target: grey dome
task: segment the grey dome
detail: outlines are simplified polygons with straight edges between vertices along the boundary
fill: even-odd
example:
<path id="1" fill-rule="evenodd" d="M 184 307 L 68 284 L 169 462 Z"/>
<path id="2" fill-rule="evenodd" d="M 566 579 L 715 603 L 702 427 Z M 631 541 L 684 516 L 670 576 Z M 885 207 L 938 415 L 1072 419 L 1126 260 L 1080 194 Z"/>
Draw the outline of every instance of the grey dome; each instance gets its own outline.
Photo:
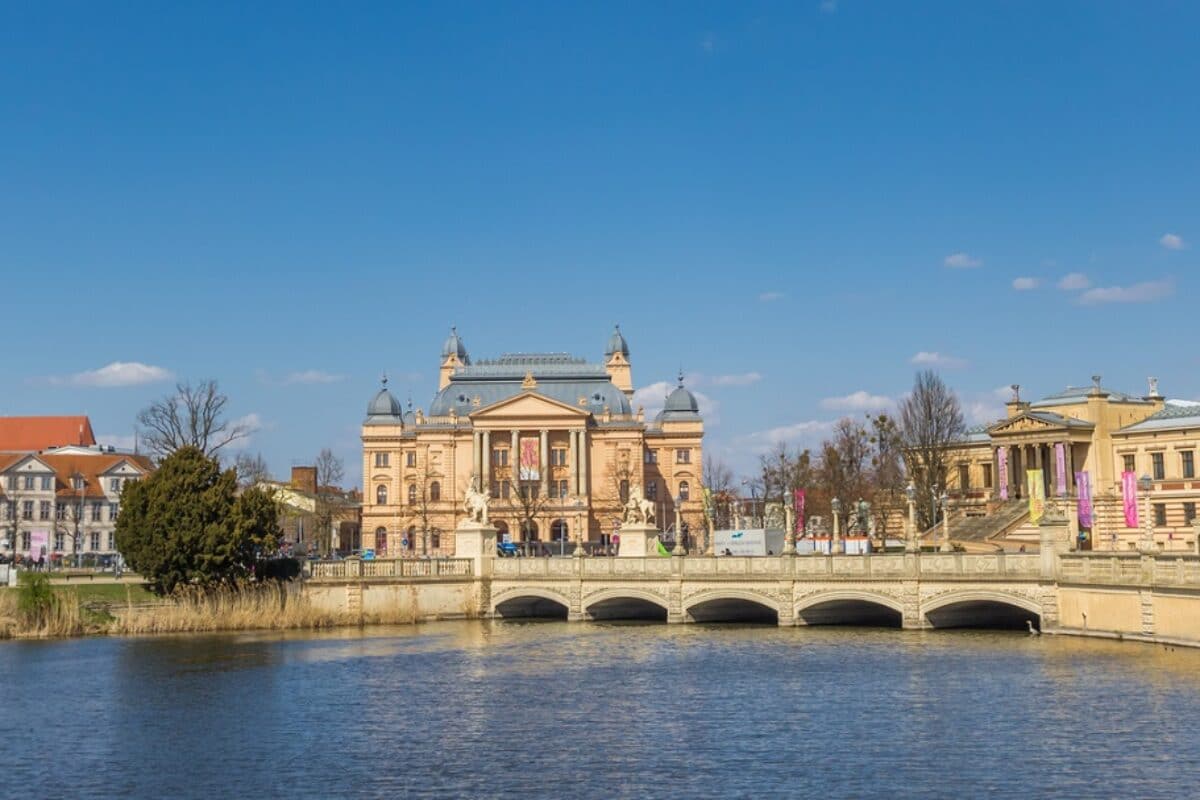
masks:
<path id="1" fill-rule="evenodd" d="M 442 358 L 445 359 L 452 355 L 456 355 L 459 360 L 465 364 L 470 364 L 469 356 L 462 340 L 457 333 L 456 327 L 452 327 L 450 334 L 443 344 L 442 353 Z"/>
<path id="2" fill-rule="evenodd" d="M 698 402 L 694 395 L 683 386 L 683 377 L 682 372 L 679 377 L 679 384 L 666 398 L 663 409 L 656 418 L 660 420 L 690 420 L 699 419 L 699 411 Z"/>
<path id="3" fill-rule="evenodd" d="M 606 359 L 618 352 L 627 358 L 629 355 L 629 349 L 625 339 L 621 333 L 618 325 L 616 325 L 613 332 L 609 338 L 605 352 Z"/>
<path id="4" fill-rule="evenodd" d="M 369 403 L 367 413 L 367 423 L 396 424 L 400 422 L 403 413 L 403 409 L 400 403 L 386 388 L 387 379 L 385 375 L 382 381 L 383 386 L 374 396 Z"/>

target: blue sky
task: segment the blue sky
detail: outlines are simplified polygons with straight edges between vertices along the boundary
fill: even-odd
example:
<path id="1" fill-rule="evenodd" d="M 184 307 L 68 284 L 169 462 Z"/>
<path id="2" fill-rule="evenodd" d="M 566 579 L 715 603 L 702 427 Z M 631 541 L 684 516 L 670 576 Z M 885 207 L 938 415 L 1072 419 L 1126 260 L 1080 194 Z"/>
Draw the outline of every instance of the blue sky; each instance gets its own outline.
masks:
<path id="1" fill-rule="evenodd" d="M 1101 373 L 1112 387 L 1139 393 L 1153 374 L 1170 397 L 1198 398 L 1196 247 L 1200 242 L 1198 104 L 1200 6 L 1189 3 L 884 3 L 816 1 L 787 3 L 301 4 L 7 4 L 0 8 L 0 299 L 6 330 L 0 414 L 89 413 L 99 434 L 128 438 L 136 411 L 180 379 L 218 378 L 235 413 L 260 425 L 249 444 L 280 474 L 330 445 L 358 479 L 358 424 L 384 369 L 398 395 L 426 406 L 435 389 L 440 342 L 455 323 L 475 359 L 513 350 L 563 350 L 599 359 L 613 322 L 621 322 L 648 408 L 681 365 L 709 409 L 708 446 L 745 471 L 772 441 L 816 442 L 838 416 L 884 405 L 906 390 L 918 365 L 937 366 L 975 420 L 1001 413 L 1001 387 L 1017 381 L 1038 396 Z"/>

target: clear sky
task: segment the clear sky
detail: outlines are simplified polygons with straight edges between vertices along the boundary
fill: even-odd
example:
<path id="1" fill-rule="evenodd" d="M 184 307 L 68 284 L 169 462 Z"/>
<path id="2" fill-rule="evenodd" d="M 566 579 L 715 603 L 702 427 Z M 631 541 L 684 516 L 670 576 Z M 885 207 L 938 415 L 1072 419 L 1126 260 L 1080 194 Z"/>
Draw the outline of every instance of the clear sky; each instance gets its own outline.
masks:
<path id="1" fill-rule="evenodd" d="M 250 443 L 279 474 L 330 445 L 359 479 L 358 425 L 385 369 L 398 396 L 426 407 L 435 389 L 440 344 L 455 323 L 475 359 L 512 351 L 567 351 L 598 360 L 615 321 L 630 341 L 635 381 L 650 410 L 681 365 L 709 412 L 706 444 L 745 471 L 772 441 L 815 442 L 838 416 L 884 405 L 906 390 L 918 365 L 937 366 L 978 422 L 1001 413 L 1001 387 L 1016 382 L 1036 397 L 1103 373 L 1106 386 L 1138 393 L 1155 374 L 1168 397 L 1199 397 L 1196 249 L 1200 244 L 1200 3 L 880 2 L 802 0 L 784 3 L 193 3 L 7 3 L 0 7 L 0 316 L 5 322 L 0 414 L 89 413 L 98 433 L 128 444 L 136 411 L 180 379 L 218 378 L 237 415 L 260 426 Z"/>

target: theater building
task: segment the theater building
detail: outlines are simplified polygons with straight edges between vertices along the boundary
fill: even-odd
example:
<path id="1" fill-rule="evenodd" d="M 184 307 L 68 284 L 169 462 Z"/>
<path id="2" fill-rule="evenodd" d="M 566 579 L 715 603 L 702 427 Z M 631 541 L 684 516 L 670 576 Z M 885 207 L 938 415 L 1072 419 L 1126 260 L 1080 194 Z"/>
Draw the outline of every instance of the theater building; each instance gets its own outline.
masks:
<path id="1" fill-rule="evenodd" d="M 695 396 L 679 382 L 654 419 L 646 420 L 643 408 L 632 406 L 634 390 L 629 348 L 618 327 L 609 338 L 601 364 L 561 353 L 512 353 L 473 362 L 461 337 L 453 329 L 442 347 L 438 390 L 427 409 L 403 407 L 384 383 L 369 404 L 362 430 L 364 490 L 362 522 L 363 545 L 382 557 L 453 553 L 453 529 L 466 516 L 461 503 L 470 485 L 491 494 L 489 518 L 502 535 L 534 552 L 570 553 L 578 534 L 591 547 L 609 544 L 629 492 L 640 492 L 656 505 L 659 528 L 673 530 L 677 508 L 683 530 L 699 529 L 702 521 L 701 475 L 703 423 Z"/>

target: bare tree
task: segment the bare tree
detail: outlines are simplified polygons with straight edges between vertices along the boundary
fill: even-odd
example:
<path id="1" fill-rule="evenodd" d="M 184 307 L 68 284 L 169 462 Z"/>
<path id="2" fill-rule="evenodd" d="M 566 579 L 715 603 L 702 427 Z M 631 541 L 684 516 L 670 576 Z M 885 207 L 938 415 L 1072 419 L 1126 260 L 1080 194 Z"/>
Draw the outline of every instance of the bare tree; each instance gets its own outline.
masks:
<path id="1" fill-rule="evenodd" d="M 893 416 L 886 414 L 868 415 L 870 430 L 869 435 L 873 453 L 871 461 L 872 504 L 877 524 L 877 533 L 885 540 L 888 534 L 888 524 L 892 512 L 900 507 L 903 494 L 905 479 L 903 460 L 903 448 L 899 429 Z"/>
<path id="2" fill-rule="evenodd" d="M 835 424 L 833 436 L 822 444 L 818 473 L 821 486 L 829 499 L 838 498 L 841 502 L 840 520 L 844 522 L 854 510 L 855 503 L 871 494 L 870 470 L 871 447 L 867 431 L 862 424 L 849 418 L 844 418 Z"/>
<path id="3" fill-rule="evenodd" d="M 340 488 L 341 482 L 344 478 L 344 461 L 338 457 L 328 448 L 323 448 L 314 461 L 318 491 L 323 487 L 331 487 Z"/>
<path id="4" fill-rule="evenodd" d="M 908 475 L 916 490 L 917 500 L 916 508 L 919 527 L 924 531 L 937 522 L 933 498 L 946 487 L 949 468 L 954 452 L 961 443 L 965 430 L 964 420 L 958 399 L 935 372 L 928 370 L 917 373 L 911 394 L 900 404 L 900 432 Z"/>
<path id="5" fill-rule="evenodd" d="M 502 505 L 512 516 L 516 524 L 516 534 L 521 541 L 525 540 L 527 531 L 532 531 L 550 504 L 549 492 L 542 493 L 543 486 L 541 480 L 521 479 L 521 469 L 518 462 L 519 454 L 510 454 L 511 460 L 507 466 L 494 466 L 493 484 L 490 488 L 492 497 L 500 500 Z"/>
<path id="6" fill-rule="evenodd" d="M 340 483 L 344 476 L 344 463 L 328 448 L 323 448 L 314 461 L 316 473 L 316 493 L 314 509 L 314 523 L 317 529 L 316 536 L 318 547 L 323 553 L 329 553 L 332 549 L 332 531 L 336 520 L 340 497 Z"/>
<path id="7" fill-rule="evenodd" d="M 158 461 L 183 447 L 193 445 L 209 456 L 215 455 L 223 448 L 233 442 L 247 437 L 252 431 L 250 426 L 224 419 L 228 397 L 220 392 L 216 380 L 206 379 L 193 386 L 189 383 L 176 384 L 176 393 L 168 395 L 139 412 L 137 417 L 140 440 Z"/>
<path id="8" fill-rule="evenodd" d="M 237 455 L 235 462 L 235 469 L 237 473 L 239 485 L 244 488 L 254 486 L 262 482 L 272 480 L 267 463 L 260 452 L 252 455 L 247 452 L 242 452 Z"/>
<path id="9" fill-rule="evenodd" d="M 720 458 L 710 455 L 705 455 L 703 464 L 702 481 L 704 486 L 710 493 L 712 505 L 713 525 L 715 529 L 725 529 L 731 527 L 731 505 L 736 499 L 736 486 L 733 472 Z"/>

